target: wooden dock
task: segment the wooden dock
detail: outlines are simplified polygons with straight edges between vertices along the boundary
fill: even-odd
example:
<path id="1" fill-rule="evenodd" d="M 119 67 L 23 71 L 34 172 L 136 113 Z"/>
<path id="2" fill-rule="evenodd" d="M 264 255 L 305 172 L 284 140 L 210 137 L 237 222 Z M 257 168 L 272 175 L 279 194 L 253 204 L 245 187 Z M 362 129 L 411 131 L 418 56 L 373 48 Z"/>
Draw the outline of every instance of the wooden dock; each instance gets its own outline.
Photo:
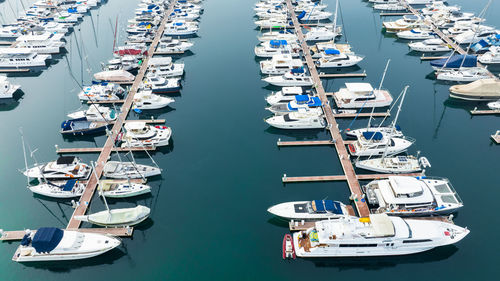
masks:
<path id="1" fill-rule="evenodd" d="M 365 77 L 367 76 L 366 72 L 362 72 L 364 73 L 348 73 L 332 74 L 319 73 L 319 78 L 340 78 L 357 77 Z"/>
<path id="2" fill-rule="evenodd" d="M 445 59 L 449 57 L 444 56 L 428 56 L 422 55 L 420 58 L 420 60 L 432 60 Z"/>
<path id="3" fill-rule="evenodd" d="M 277 142 L 277 146 L 317 146 L 332 145 L 334 144 L 332 140 L 326 140 L 306 141 L 281 141 L 280 138 Z"/>
<path id="4" fill-rule="evenodd" d="M 500 114 L 500 110 L 478 110 L 477 107 L 470 111 L 471 116 L 472 115 L 491 115 Z"/>
<path id="5" fill-rule="evenodd" d="M 345 181 L 349 179 L 344 175 L 338 175 L 316 176 L 309 176 L 293 177 L 289 177 L 285 174 L 282 178 L 282 182 L 285 183 L 311 182 L 337 181 Z M 382 179 L 387 178 L 391 176 L 409 176 L 413 177 L 424 176 L 420 173 L 411 173 L 409 174 L 371 174 L 355 175 L 356 180 L 371 180 Z"/>
<path id="6" fill-rule="evenodd" d="M 178 55 L 186 53 L 184 52 L 167 52 L 155 51 L 156 52 L 153 54 L 157 55 Z"/>
<path id="7" fill-rule="evenodd" d="M 412 13 L 410 12 L 382 12 L 381 11 L 380 16 L 397 16 L 412 15 Z"/>
<path id="8" fill-rule="evenodd" d="M 87 148 L 56 148 L 56 153 L 59 154 L 65 154 L 86 153 L 99 153 L 103 152 L 104 147 L 89 147 Z M 145 147 L 129 147 L 125 148 L 119 147 L 113 147 L 110 152 L 130 152 L 128 151 L 137 152 L 142 152 L 146 150 L 148 151 L 152 151 L 156 150 L 156 147 L 152 146 L 149 146 Z"/>
<path id="9" fill-rule="evenodd" d="M 373 114 L 369 113 L 344 113 L 334 114 L 334 117 L 337 118 L 352 118 L 356 117 L 360 118 L 363 117 L 363 118 L 372 116 L 373 117 L 386 117 L 390 116 L 390 113 L 388 112 L 374 112 Z"/>
<path id="10" fill-rule="evenodd" d="M 497 130 L 495 134 L 491 135 L 492 140 L 497 144 L 500 144 L 500 130 Z"/>
<path id="11" fill-rule="evenodd" d="M 8 69 L 0 69 L 0 73 L 23 73 L 28 72 L 31 70 L 28 68 L 10 68 Z"/>
<path id="12" fill-rule="evenodd" d="M 88 101 L 87 104 L 122 104 L 126 101 L 124 100 L 111 100 L 107 101 Z"/>
<path id="13" fill-rule="evenodd" d="M 110 235 L 124 237 L 128 237 L 132 236 L 133 232 L 133 227 L 124 228 L 123 227 L 119 228 L 89 228 L 67 229 L 68 230 L 72 230 L 81 232 L 105 234 Z M 25 230 L 19 231 L 0 231 L 0 241 L 10 241 L 21 240 L 25 234 Z M 36 230 L 31 230 L 32 232 L 36 232 Z"/>
<path id="14" fill-rule="evenodd" d="M 327 129 L 329 132 L 333 141 L 350 190 L 352 194 L 361 197 L 363 194 L 352 164 L 348 156 L 348 153 L 337 124 L 321 81 L 317 70 L 310 53 L 309 47 L 304 39 L 304 35 L 293 8 L 290 0 L 285 0 L 297 35 L 311 76 L 315 83 L 315 88 L 318 95 L 323 104 L 322 107 L 324 112 L 324 116 L 328 123 Z M 369 214 L 369 209 L 366 203 L 358 199 L 355 203 L 357 211 L 360 216 L 365 216 Z"/>

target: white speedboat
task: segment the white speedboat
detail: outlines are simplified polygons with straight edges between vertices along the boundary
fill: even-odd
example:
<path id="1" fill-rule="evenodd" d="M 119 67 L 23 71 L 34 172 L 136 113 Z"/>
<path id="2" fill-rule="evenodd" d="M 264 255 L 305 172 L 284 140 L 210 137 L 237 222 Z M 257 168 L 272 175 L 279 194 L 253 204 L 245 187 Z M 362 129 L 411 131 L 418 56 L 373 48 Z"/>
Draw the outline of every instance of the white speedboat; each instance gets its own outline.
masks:
<path id="1" fill-rule="evenodd" d="M 117 114 L 114 109 L 96 104 L 92 104 L 87 110 L 81 110 L 73 112 L 66 115 L 71 119 L 75 120 L 94 121 L 113 121 L 117 119 Z"/>
<path id="2" fill-rule="evenodd" d="M 358 160 L 354 163 L 356 167 L 362 169 L 386 174 L 407 173 L 413 173 L 421 171 L 425 168 L 431 166 L 427 158 L 423 157 L 418 158 L 413 156 L 394 156 L 392 157 L 371 158 L 364 160 Z"/>
<path id="3" fill-rule="evenodd" d="M 495 64 L 496 65 L 500 64 L 500 46 L 491 46 L 487 52 L 483 54 L 478 57 L 479 62 L 483 64 L 493 65 Z"/>
<path id="4" fill-rule="evenodd" d="M 4 25 L 0 27 L 0 38 L 13 39 L 18 37 L 22 35 L 22 29 L 20 26 L 16 25 Z"/>
<path id="5" fill-rule="evenodd" d="M 467 31 L 454 37 L 455 42 L 459 44 L 469 44 L 478 42 L 483 39 L 485 39 L 491 36 L 495 36 L 496 34 L 500 34 L 500 30 L 495 30 L 495 29 L 491 27 L 481 26 L 476 26 L 473 30 Z M 476 30 L 479 29 L 479 31 Z"/>
<path id="6" fill-rule="evenodd" d="M 286 104 L 291 101 L 295 99 L 295 96 L 300 95 L 305 93 L 301 87 L 283 87 L 280 91 L 274 92 L 270 94 L 265 98 L 268 104 L 273 105 L 282 104 Z"/>
<path id="7" fill-rule="evenodd" d="M 199 28 L 197 24 L 193 22 L 177 21 L 167 24 L 164 30 L 164 36 L 183 36 L 194 35 L 198 32 Z"/>
<path id="8" fill-rule="evenodd" d="M 349 137 L 357 139 L 358 138 L 365 132 L 380 132 L 384 134 L 389 134 L 393 136 L 403 136 L 403 134 L 400 127 L 396 125 L 397 126 L 384 126 L 374 127 L 355 129 L 346 129 L 345 132 L 346 136 Z"/>
<path id="9" fill-rule="evenodd" d="M 348 54 L 342 53 L 338 50 L 334 49 L 326 49 L 322 55 L 322 57 L 315 62 L 318 68 L 329 68 L 348 67 L 356 65 L 364 59 L 364 56 L 357 55 L 353 54 Z"/>
<path id="10" fill-rule="evenodd" d="M 326 127 L 326 122 L 322 116 L 319 116 L 315 113 L 310 113 L 306 111 L 300 111 L 296 112 L 292 112 L 288 114 L 275 116 L 265 119 L 265 122 L 274 127 L 282 129 L 321 129 Z"/>
<path id="11" fill-rule="evenodd" d="M 14 93 L 20 88 L 20 85 L 16 85 L 12 84 L 8 81 L 6 76 L 0 76 L 0 99 L 3 98 L 12 98 Z"/>
<path id="12" fill-rule="evenodd" d="M 168 65 L 158 66 L 148 68 L 148 70 L 147 77 L 151 77 L 157 75 L 165 78 L 170 77 L 178 77 L 183 75 L 184 73 L 184 63 L 172 63 Z"/>
<path id="13" fill-rule="evenodd" d="M 60 156 L 56 161 L 52 161 L 45 164 L 36 165 L 34 168 L 30 168 L 23 172 L 24 175 L 30 178 L 34 178 L 41 179 L 39 178 L 52 179 L 87 179 L 89 176 L 92 170 L 90 166 L 81 162 L 80 158 L 73 156 Z"/>
<path id="14" fill-rule="evenodd" d="M 307 41 L 317 41 L 334 40 L 335 38 L 336 37 L 341 35 L 341 28 L 340 26 L 334 27 L 330 25 L 331 26 L 323 26 L 313 27 L 304 35 L 304 39 Z"/>
<path id="15" fill-rule="evenodd" d="M 288 30 L 272 31 L 262 33 L 262 35 L 258 37 L 258 40 L 262 42 L 267 42 L 273 40 L 284 40 L 288 42 L 294 42 L 298 40 L 298 38 L 296 34 L 291 30 L 286 29 Z"/>
<path id="16" fill-rule="evenodd" d="M 392 176 L 387 179 L 374 180 L 363 187 L 370 207 L 375 208 L 374 212 L 400 216 L 418 216 L 445 215 L 456 211 L 464 205 L 448 179 L 443 178 L 427 177 L 420 178 L 397 176 Z"/>
<path id="17" fill-rule="evenodd" d="M 267 58 L 271 58 L 275 55 L 290 55 L 293 57 L 300 57 L 299 49 L 301 48 L 296 48 L 291 46 L 286 40 L 271 40 L 262 43 L 261 45 L 254 48 L 254 52 L 257 57 Z"/>
<path id="18" fill-rule="evenodd" d="M 78 95 L 79 99 L 82 101 L 106 101 L 119 100 L 119 97 L 117 95 L 123 94 L 125 90 L 117 84 L 111 83 L 101 83 L 85 87 L 83 89 Z"/>
<path id="19" fill-rule="evenodd" d="M 60 53 L 60 48 L 64 47 L 65 43 L 60 41 L 47 41 L 43 42 L 33 41 L 23 41 L 16 44 L 14 48 L 0 48 L 0 53 L 6 54 L 8 53 L 12 53 L 21 52 L 26 53 L 49 54 L 55 54 Z"/>
<path id="20" fill-rule="evenodd" d="M 310 113 L 314 113 L 318 115 L 323 114 L 322 103 L 319 97 L 306 95 L 296 95 L 293 101 L 283 104 L 276 104 L 266 108 L 266 109 L 270 111 L 276 115 L 282 115 L 287 114 L 292 112 L 296 112 L 302 109 L 306 110 Z"/>
<path id="21" fill-rule="evenodd" d="M 136 77 L 126 70 L 121 69 L 119 70 L 109 70 L 96 73 L 93 75 L 95 79 L 104 81 L 115 82 L 132 82 L 135 78 Z"/>
<path id="22" fill-rule="evenodd" d="M 80 197 L 83 193 L 85 189 L 86 185 L 80 181 L 74 180 L 69 180 L 67 181 L 52 181 L 42 182 L 38 185 L 28 186 L 28 187 L 33 193 L 53 198 L 58 198 L 62 199 L 69 198 Z"/>
<path id="23" fill-rule="evenodd" d="M 87 215 L 74 216 L 74 219 L 102 226 L 109 227 L 122 227 L 133 226 L 138 224 L 142 222 L 148 218 L 150 213 L 150 208 L 140 205 L 133 208 L 126 208 L 106 210 L 91 214 Z"/>
<path id="24" fill-rule="evenodd" d="M 449 69 L 445 69 L 436 71 L 436 78 L 439 80 L 451 81 L 466 82 L 471 82 L 482 79 L 487 79 L 491 77 L 489 72 L 486 68 L 480 67 L 473 67 L 471 68 Z"/>
<path id="25" fill-rule="evenodd" d="M 377 4 L 373 5 L 373 9 L 377 10 L 386 11 L 402 11 L 406 10 L 406 7 L 403 5 L 399 3 L 388 3 L 386 4 Z"/>
<path id="26" fill-rule="evenodd" d="M 188 51 L 194 44 L 185 40 L 173 39 L 169 37 L 164 37 L 159 43 L 157 47 L 156 52 L 165 53 L 180 53 Z"/>
<path id="27" fill-rule="evenodd" d="M 392 103 L 393 99 L 389 92 L 387 90 L 383 90 L 373 89 L 370 83 L 345 83 L 346 88 L 340 88 L 339 91 L 335 92 L 333 96 L 336 103 L 337 107 L 342 108 L 361 108 L 384 107 L 388 106 Z"/>
<path id="28" fill-rule="evenodd" d="M 277 17 L 255 21 L 255 23 L 259 28 L 264 29 L 276 29 L 291 28 L 293 25 L 290 24 L 286 16 L 282 17 Z"/>
<path id="29" fill-rule="evenodd" d="M 333 219 L 345 216 L 349 216 L 349 213 L 345 204 L 337 201 L 327 200 L 315 200 L 311 201 L 297 201 L 282 203 L 272 206 L 266 211 L 278 217 L 288 220 L 314 220 Z"/>
<path id="30" fill-rule="evenodd" d="M 438 38 L 430 38 L 432 39 L 427 39 L 423 41 L 417 42 L 412 42 L 408 44 L 411 50 L 421 52 L 446 52 L 451 50 L 450 46 Z"/>
<path id="31" fill-rule="evenodd" d="M 328 220 L 316 222 L 314 227 L 293 234 L 294 248 L 297 256 L 302 257 L 351 257 L 374 256 L 388 256 L 412 254 L 427 251 L 437 247 L 456 243 L 463 239 L 469 232 L 468 228 L 463 228 L 451 223 L 432 220 L 410 219 L 403 219 L 399 217 L 390 217 L 385 214 L 372 214 L 368 217 L 360 218 L 351 218 L 347 217 L 334 220 Z"/>
<path id="32" fill-rule="evenodd" d="M 180 77 L 166 78 L 162 77 L 155 73 L 151 73 L 150 75 L 146 76 L 142 83 L 140 84 L 139 88 L 142 90 L 149 90 L 153 93 L 172 93 L 179 92 L 181 88 Z"/>
<path id="33" fill-rule="evenodd" d="M 155 147 L 168 145 L 172 132 L 171 128 L 164 126 L 154 126 L 148 125 L 144 122 L 138 122 L 129 122 L 124 125 L 125 133 L 123 136 L 122 141 L 121 147 L 142 147 L 153 146 Z"/>
<path id="34" fill-rule="evenodd" d="M 348 145 L 349 151 L 351 155 L 356 156 L 369 156 L 390 155 L 394 155 L 406 151 L 415 141 L 414 139 L 407 137 L 402 136 L 396 137 L 384 134 L 380 132 L 364 132 L 356 141 Z"/>
<path id="35" fill-rule="evenodd" d="M 295 59 L 289 54 L 281 54 L 277 55 L 274 55 L 271 60 L 265 60 L 260 62 L 260 67 L 262 74 L 275 75 L 281 75 L 291 71 L 291 70 L 295 68 L 299 68 L 303 67 L 303 63 L 301 59 Z"/>
<path id="36" fill-rule="evenodd" d="M 292 73 L 297 69 L 292 69 L 292 72 L 288 72 L 283 75 L 279 76 L 270 76 L 263 79 L 262 80 L 272 85 L 277 86 L 285 87 L 286 86 L 311 86 L 315 83 L 314 82 L 311 76 L 309 76 L 304 73 L 303 72 L 304 70 L 302 69 L 302 73 Z"/>
<path id="37" fill-rule="evenodd" d="M 383 22 L 383 26 L 385 29 L 387 33 L 396 33 L 401 31 L 410 30 L 414 28 L 418 28 L 427 26 L 425 22 L 423 21 L 422 17 L 414 15 L 406 15 L 402 18 L 395 21 L 385 21 Z"/>
<path id="38" fill-rule="evenodd" d="M 134 95 L 133 107 L 134 109 L 145 110 L 158 109 L 163 108 L 169 105 L 175 101 L 173 98 L 163 97 L 159 95 L 153 94 L 151 90 L 141 90 Z"/>
<path id="39" fill-rule="evenodd" d="M 401 39 L 414 40 L 424 40 L 433 38 L 437 35 L 431 30 L 424 29 L 418 28 L 402 31 L 396 33 L 397 37 Z"/>
<path id="40" fill-rule="evenodd" d="M 138 183 L 133 183 L 127 180 L 100 180 L 98 189 L 100 195 L 105 197 L 112 198 L 125 198 L 142 195 L 151 192 L 151 187 L 147 185 Z"/>
<path id="41" fill-rule="evenodd" d="M 490 102 L 486 105 L 492 110 L 499 110 L 500 112 L 500 100 L 496 100 L 498 101 Z"/>
<path id="42" fill-rule="evenodd" d="M 36 232 L 27 230 L 20 245 L 12 258 L 13 261 L 20 262 L 60 261 L 67 260 L 75 260 L 89 258 L 97 256 L 109 251 L 117 247 L 121 244 L 120 240 L 109 235 L 94 233 L 89 233 L 48 227 L 46 228 L 39 228 Z"/>
<path id="43" fill-rule="evenodd" d="M 145 178 L 160 175 L 162 170 L 160 168 L 141 164 L 132 162 L 108 161 L 105 165 L 103 171 L 103 175 L 108 178 L 119 179 L 127 179 L 129 178 L 134 179 Z"/>

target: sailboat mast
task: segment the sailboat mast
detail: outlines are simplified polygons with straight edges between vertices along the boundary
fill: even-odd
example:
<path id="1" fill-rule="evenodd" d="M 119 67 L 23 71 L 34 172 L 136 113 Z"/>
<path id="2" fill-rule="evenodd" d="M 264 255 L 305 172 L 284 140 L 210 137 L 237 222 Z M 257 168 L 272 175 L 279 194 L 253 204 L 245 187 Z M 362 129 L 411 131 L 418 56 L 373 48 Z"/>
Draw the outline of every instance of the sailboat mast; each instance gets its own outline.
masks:
<path id="1" fill-rule="evenodd" d="M 379 91 L 381 90 L 388 68 L 389 65 L 391 60 L 389 59 L 388 59 L 379 85 L 378 90 Z M 371 121 L 374 113 L 375 107 L 372 107 L 372 110 L 370 114 L 367 126 L 367 130 L 369 129 L 371 125 Z"/>
<path id="2" fill-rule="evenodd" d="M 339 3 L 338 0 L 336 0 L 336 4 L 334 16 L 333 23 L 333 33 L 334 31 L 336 37 L 337 34 L 336 32 L 337 28 L 337 23 L 338 11 L 338 7 Z"/>
<path id="3" fill-rule="evenodd" d="M 406 85 L 403 92 L 402 98 L 398 107 L 398 110 L 396 114 L 395 118 L 392 123 L 392 127 L 395 128 L 397 120 L 398 120 L 400 112 L 402 108 L 403 103 L 406 95 L 407 90 L 409 87 L 409 85 Z"/>
<path id="4" fill-rule="evenodd" d="M 20 126 L 19 131 L 21 135 L 23 150 L 24 159 L 25 165 L 25 170 L 28 171 L 27 157 L 26 152 L 24 137 L 23 132 L 21 127 Z M 29 177 L 30 176 L 26 175 L 27 181 L 27 186 L 29 186 Z"/>
<path id="5" fill-rule="evenodd" d="M 95 166 L 93 161 L 91 161 L 91 163 L 93 170 L 92 174 L 93 173 L 99 186 L 100 191 L 100 195 L 102 196 L 104 203 L 108 212 L 109 214 L 110 212 L 110 210 L 103 192 L 102 185 L 100 184 L 99 183 L 99 179 L 95 171 Z"/>

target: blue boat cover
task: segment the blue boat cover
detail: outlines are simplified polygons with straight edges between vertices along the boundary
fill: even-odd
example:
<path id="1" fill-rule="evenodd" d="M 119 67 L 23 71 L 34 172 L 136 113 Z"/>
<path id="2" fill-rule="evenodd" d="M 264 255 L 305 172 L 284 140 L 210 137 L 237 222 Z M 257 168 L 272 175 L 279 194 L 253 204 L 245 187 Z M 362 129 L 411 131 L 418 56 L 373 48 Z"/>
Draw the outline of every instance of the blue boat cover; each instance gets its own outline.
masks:
<path id="1" fill-rule="evenodd" d="M 435 67 L 454 68 L 459 68 L 460 66 L 467 67 L 476 67 L 477 65 L 477 56 L 473 55 L 466 55 L 464 60 L 464 55 L 454 55 L 450 58 L 445 58 L 437 60 L 434 60 L 430 62 L 431 66 Z M 463 60 L 463 65 L 462 63 Z"/>
<path id="2" fill-rule="evenodd" d="M 368 140 L 381 140 L 383 137 L 382 133 L 378 132 L 375 132 L 367 131 L 362 133 L 364 138 Z"/>
<path id="3" fill-rule="evenodd" d="M 396 125 L 395 128 L 397 131 L 401 131 L 401 127 L 398 125 Z"/>
<path id="4" fill-rule="evenodd" d="M 63 187 L 62 191 L 71 191 L 75 185 L 77 181 L 78 180 L 71 179 L 73 180 L 68 180 Z"/>
<path id="5" fill-rule="evenodd" d="M 343 214 L 340 202 L 338 202 L 331 200 L 314 200 L 316 207 L 316 212 L 323 213 L 328 212 L 326 211 L 336 214 Z"/>
<path id="6" fill-rule="evenodd" d="M 302 11 L 301 14 L 300 13 L 297 17 L 299 20 L 303 18 L 306 14 L 306 11 Z"/>
<path id="7" fill-rule="evenodd" d="M 297 68 L 293 68 L 291 71 L 291 73 L 296 74 L 300 73 L 304 73 L 305 72 L 303 67 L 299 67 Z"/>
<path id="8" fill-rule="evenodd" d="M 77 11 L 77 9 L 75 8 L 68 8 L 67 12 L 70 13 L 76 13 Z"/>
<path id="9" fill-rule="evenodd" d="M 336 49 L 326 49 L 325 52 L 325 54 L 330 55 L 335 55 L 340 54 L 340 51 Z"/>
<path id="10" fill-rule="evenodd" d="M 296 95 L 295 98 L 296 101 L 299 102 L 305 102 L 309 101 L 309 96 L 307 95 Z"/>
<path id="11" fill-rule="evenodd" d="M 180 12 L 182 10 L 180 9 L 174 9 L 174 12 Z"/>
<path id="12" fill-rule="evenodd" d="M 45 227 L 37 230 L 33 238 L 32 245 L 38 253 L 49 252 L 56 248 L 56 247 L 62 239 L 64 234 L 63 230 L 57 228 L 49 227 Z"/>
<path id="13" fill-rule="evenodd" d="M 180 26 L 184 24 L 181 22 L 176 22 L 175 24 L 176 26 Z"/>
<path id="14" fill-rule="evenodd" d="M 273 46 L 279 46 L 283 45 L 283 46 L 287 45 L 287 41 L 285 40 L 270 40 L 270 45 Z"/>

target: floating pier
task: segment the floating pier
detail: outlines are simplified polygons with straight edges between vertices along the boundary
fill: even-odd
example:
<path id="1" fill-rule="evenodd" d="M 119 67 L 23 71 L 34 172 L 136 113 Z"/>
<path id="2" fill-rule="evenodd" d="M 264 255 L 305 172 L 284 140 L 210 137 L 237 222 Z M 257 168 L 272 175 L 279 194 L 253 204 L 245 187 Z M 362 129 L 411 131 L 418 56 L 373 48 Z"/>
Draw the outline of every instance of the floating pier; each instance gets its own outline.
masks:
<path id="1" fill-rule="evenodd" d="M 348 180 L 347 176 L 343 175 L 337 175 L 315 176 L 307 176 L 293 177 L 289 177 L 285 174 L 282 178 L 282 182 L 285 183 L 309 182 L 313 182 L 336 181 L 344 181 Z M 424 175 L 421 173 L 411 173 L 407 174 L 369 174 L 355 175 L 357 180 L 371 180 L 382 179 L 387 178 L 391 176 L 405 176 L 418 177 Z"/>
<path id="2" fill-rule="evenodd" d="M 326 140 L 306 141 L 281 141 L 280 138 L 277 142 L 277 146 L 315 146 L 322 145 L 320 146 L 328 145 L 332 145 L 335 143 L 331 140 Z"/>
<path id="3" fill-rule="evenodd" d="M 410 12 L 382 12 L 381 11 L 380 16 L 397 16 L 412 15 L 412 13 Z"/>
<path id="4" fill-rule="evenodd" d="M 28 72 L 31 70 L 28 68 L 10 68 L 8 69 L 0 69 L 0 73 L 19 73 Z"/>
<path id="5" fill-rule="evenodd" d="M 72 230 L 81 232 L 105 234 L 110 235 L 124 237 L 128 237 L 132 236 L 133 232 L 133 227 L 122 227 L 120 228 L 89 228 L 67 229 L 68 230 Z M 0 241 L 11 241 L 22 240 L 22 239 L 26 233 L 25 229 L 20 231 L 0 231 Z M 31 230 L 31 232 L 36 232 L 36 230 Z"/>
<path id="6" fill-rule="evenodd" d="M 449 57 L 444 56 L 427 56 L 423 55 L 419 58 L 422 60 L 432 60 L 445 59 Z"/>
<path id="7" fill-rule="evenodd" d="M 478 110 L 477 107 L 470 111 L 471 116 L 472 115 L 491 115 L 500 114 L 500 110 Z"/>
<path id="8" fill-rule="evenodd" d="M 366 72 L 362 72 L 364 73 L 348 73 L 332 74 L 319 73 L 319 78 L 340 78 L 357 77 L 365 77 L 367 76 Z"/>
<path id="9" fill-rule="evenodd" d="M 85 153 L 100 153 L 103 151 L 104 147 L 90 147 L 88 148 L 57 148 L 56 151 L 57 154 L 64 154 Z M 110 152 L 131 152 L 129 151 L 135 152 L 152 151 L 156 150 L 156 146 L 149 146 L 145 147 L 128 147 L 124 148 L 120 147 L 113 147 Z"/>

